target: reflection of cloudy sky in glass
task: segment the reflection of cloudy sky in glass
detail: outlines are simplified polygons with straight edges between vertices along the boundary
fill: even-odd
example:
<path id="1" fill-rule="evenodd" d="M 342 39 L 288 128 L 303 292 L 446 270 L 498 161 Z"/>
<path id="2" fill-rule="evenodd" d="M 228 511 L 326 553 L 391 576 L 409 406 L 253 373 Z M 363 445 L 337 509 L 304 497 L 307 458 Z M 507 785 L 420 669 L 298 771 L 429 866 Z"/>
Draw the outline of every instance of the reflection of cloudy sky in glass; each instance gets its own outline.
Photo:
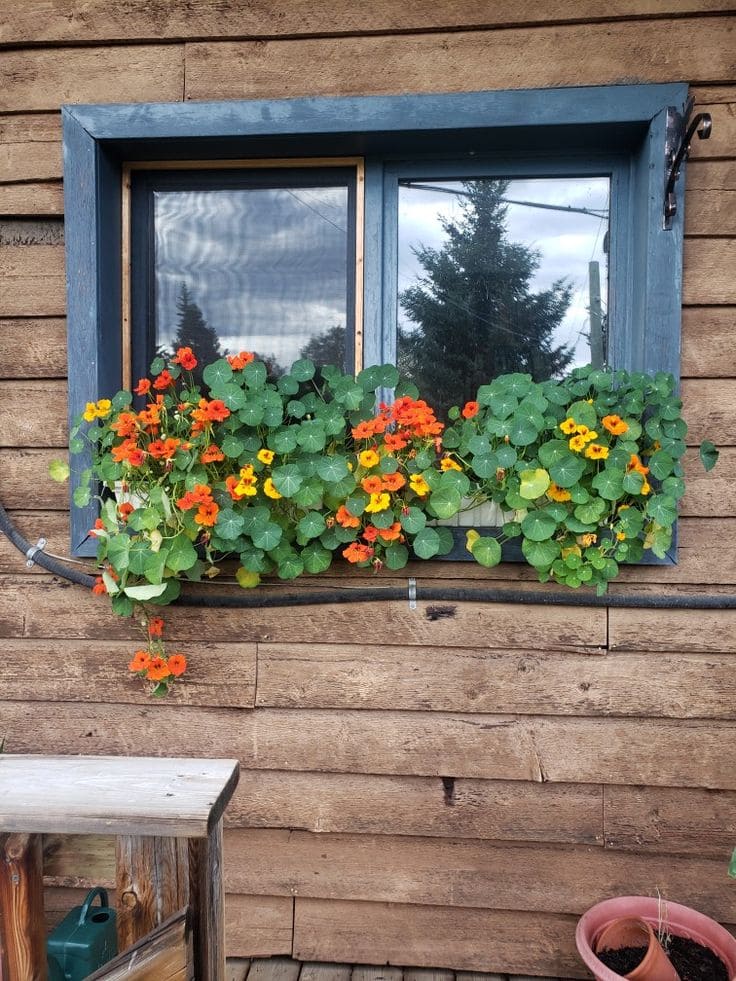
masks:
<path id="1" fill-rule="evenodd" d="M 571 304 L 561 325 L 554 335 L 555 344 L 568 344 L 576 348 L 575 363 L 586 363 L 591 359 L 587 336 L 589 328 L 589 261 L 599 261 L 603 315 L 607 307 L 607 258 L 603 251 L 608 219 L 580 213 L 541 209 L 518 204 L 508 204 L 506 224 L 509 241 L 523 243 L 539 253 L 540 265 L 530 284 L 533 291 L 547 290 L 556 280 L 563 279 L 573 287 Z M 439 220 L 443 218 L 456 220 L 461 217 L 460 196 L 441 192 L 401 186 L 399 196 L 398 284 L 400 292 L 422 277 L 424 270 L 412 252 L 412 247 L 423 246 L 440 249 L 445 241 L 445 234 Z M 609 178 L 581 178 L 513 180 L 509 183 L 505 198 L 513 200 L 587 209 L 607 213 L 609 206 Z M 462 182 L 417 180 L 422 185 L 435 183 L 444 188 L 463 189 Z M 399 307 L 399 322 L 410 330 L 413 325 L 403 315 Z"/>
<path id="2" fill-rule="evenodd" d="M 223 346 L 231 352 L 254 350 L 288 368 L 310 339 L 346 321 L 347 231 L 347 191 L 345 187 L 295 187 L 291 189 L 256 188 L 229 190 L 155 192 L 156 342 L 169 347 L 177 326 L 176 302 L 183 280 L 210 327 L 216 330 Z"/>

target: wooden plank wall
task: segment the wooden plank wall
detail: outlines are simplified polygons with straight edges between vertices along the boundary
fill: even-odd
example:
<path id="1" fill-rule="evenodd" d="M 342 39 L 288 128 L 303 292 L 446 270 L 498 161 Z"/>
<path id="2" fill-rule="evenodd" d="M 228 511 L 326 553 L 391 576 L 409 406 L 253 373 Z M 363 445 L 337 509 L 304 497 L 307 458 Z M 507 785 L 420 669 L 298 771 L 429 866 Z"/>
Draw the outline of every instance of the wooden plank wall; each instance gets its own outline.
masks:
<path id="1" fill-rule="evenodd" d="M 726 877 L 726 859 L 736 839 L 736 775 L 732 750 L 736 727 L 734 618 L 732 613 L 455 605 L 441 618 L 424 602 L 414 612 L 403 602 L 261 611 L 183 609 L 172 618 L 176 643 L 191 656 L 191 678 L 168 702 L 151 704 L 124 674 L 136 629 L 110 615 L 104 602 L 32 568 L 4 540 L 0 541 L 0 733 L 11 752 L 239 755 L 243 766 L 240 788 L 225 817 L 228 953 L 241 956 L 291 953 L 297 957 L 583 977 L 572 943 L 576 917 L 592 902 L 620 892 L 660 893 L 736 925 L 736 892 Z M 521 0 L 513 5 L 471 0 L 408 4 L 400 0 L 278 0 L 211 5 L 208 0 L 26 1 L 0 10 L 0 499 L 27 537 L 44 536 L 58 555 L 67 550 L 66 490 L 46 479 L 47 464 L 65 446 L 65 312 L 59 109 L 61 102 L 213 99 L 433 91 L 647 81 L 688 81 L 715 121 L 712 140 L 696 144 L 687 180 L 682 374 L 693 445 L 705 434 L 722 447 L 720 467 L 706 479 L 689 453 L 690 488 L 682 510 L 679 566 L 626 570 L 620 587 L 657 592 L 731 592 L 736 584 L 736 348 L 736 17 L 721 0 Z M 47 850 L 48 918 L 57 919 L 89 878 L 109 879 L 109 846 L 50 840 Z M 438 563 L 411 571 L 436 583 L 486 579 L 534 588 L 529 571 L 512 565 L 491 571 Z"/>

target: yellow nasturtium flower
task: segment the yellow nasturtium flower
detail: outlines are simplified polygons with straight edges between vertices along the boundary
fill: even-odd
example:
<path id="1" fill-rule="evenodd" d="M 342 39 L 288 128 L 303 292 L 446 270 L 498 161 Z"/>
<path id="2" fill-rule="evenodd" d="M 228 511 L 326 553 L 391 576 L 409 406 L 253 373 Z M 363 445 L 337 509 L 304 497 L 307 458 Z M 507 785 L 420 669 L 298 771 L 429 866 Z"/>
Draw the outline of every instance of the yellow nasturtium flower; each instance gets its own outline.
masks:
<path id="1" fill-rule="evenodd" d="M 275 455 L 273 451 L 265 448 L 258 451 L 257 456 L 258 461 L 266 465 L 270 465 L 273 461 Z"/>
<path id="2" fill-rule="evenodd" d="M 462 467 L 456 461 L 449 457 L 444 457 L 440 463 L 440 467 L 443 472 L 446 472 L 452 470 L 458 471 L 462 471 Z"/>
<path id="3" fill-rule="evenodd" d="M 275 487 L 271 478 L 269 477 L 264 481 L 263 488 L 264 494 L 268 497 L 275 500 L 281 499 L 283 495 L 281 495 Z"/>
<path id="4" fill-rule="evenodd" d="M 577 429 L 577 425 L 575 421 L 572 417 L 568 417 L 558 426 L 564 434 L 569 435 L 575 433 Z"/>
<path id="5" fill-rule="evenodd" d="M 89 402 L 86 405 L 83 415 L 84 420 L 88 422 L 92 422 L 97 416 L 97 408 L 95 403 Z"/>
<path id="6" fill-rule="evenodd" d="M 579 434 L 572 437 L 569 441 L 569 448 L 575 452 L 580 452 L 585 449 L 586 443 L 586 439 L 584 435 Z"/>
<path id="7" fill-rule="evenodd" d="M 110 415 L 112 408 L 112 402 L 108 399 L 99 399 L 96 405 L 96 413 L 99 418 L 105 418 Z"/>
<path id="8" fill-rule="evenodd" d="M 365 512 L 370 513 L 375 513 L 388 509 L 390 502 L 390 494 L 383 492 L 379 493 L 372 493 L 370 496 L 370 502 L 365 508 Z"/>
<path id="9" fill-rule="evenodd" d="M 424 479 L 420 474 L 414 474 L 410 476 L 409 483 L 411 490 L 420 497 L 424 497 L 430 492 L 430 488 Z"/>
<path id="10" fill-rule="evenodd" d="M 370 469 L 378 464 L 380 460 L 378 453 L 371 449 L 361 451 L 358 458 L 360 465 L 366 469 Z"/>

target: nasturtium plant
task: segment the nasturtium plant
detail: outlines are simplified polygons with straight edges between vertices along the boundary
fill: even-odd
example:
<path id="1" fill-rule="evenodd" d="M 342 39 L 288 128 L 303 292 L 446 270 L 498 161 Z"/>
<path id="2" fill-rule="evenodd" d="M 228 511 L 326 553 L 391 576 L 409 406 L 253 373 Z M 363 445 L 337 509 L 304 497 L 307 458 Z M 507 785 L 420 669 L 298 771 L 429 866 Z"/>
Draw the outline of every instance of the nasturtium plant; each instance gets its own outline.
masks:
<path id="1" fill-rule="evenodd" d="M 412 557 L 430 559 L 450 553 L 454 536 L 442 522 L 479 505 L 494 501 L 506 515 L 502 528 L 468 532 L 466 548 L 483 567 L 499 563 L 504 541 L 520 540 L 522 554 L 543 580 L 604 590 L 623 562 L 639 561 L 645 550 L 665 556 L 684 489 L 681 464 L 687 431 L 671 377 L 579 368 L 560 381 L 536 382 L 522 373 L 501 376 L 480 387 L 475 400 L 450 410 L 448 428 L 392 365 L 366 368 L 355 379 L 330 366 L 319 369 L 308 359 L 297 361 L 288 374 L 270 378 L 267 366 L 245 351 L 205 366 L 201 390 L 191 374 L 198 362 L 192 350 L 182 347 L 170 361 L 159 357 L 133 390 L 88 404 L 70 433 L 72 453 L 90 445 L 92 458 L 74 498 L 80 506 L 99 495 L 100 513 L 93 530 L 103 573 L 95 590 L 109 594 L 118 613 L 129 614 L 135 603 L 166 604 L 178 596 L 181 581 L 216 576 L 224 559 L 237 560 L 236 581 L 244 588 L 256 587 L 264 574 L 286 580 L 327 571 L 336 555 L 361 568 L 400 570 Z M 706 443 L 700 453 L 707 467 L 715 462 L 716 449 Z M 378 391 L 396 390 L 391 404 L 378 403 Z"/>

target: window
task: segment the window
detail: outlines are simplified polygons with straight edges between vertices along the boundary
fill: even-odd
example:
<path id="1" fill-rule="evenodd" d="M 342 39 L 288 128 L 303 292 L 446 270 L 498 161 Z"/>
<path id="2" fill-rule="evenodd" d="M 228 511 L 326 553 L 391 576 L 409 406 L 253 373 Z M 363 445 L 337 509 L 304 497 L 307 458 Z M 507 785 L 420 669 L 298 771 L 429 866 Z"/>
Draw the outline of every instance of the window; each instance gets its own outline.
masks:
<path id="1" fill-rule="evenodd" d="M 572 364 L 598 360 L 626 368 L 678 372 L 682 213 L 664 230 L 662 216 L 668 119 L 683 108 L 688 89 L 682 84 L 437 95 L 135 106 L 77 106 L 64 108 L 70 412 L 144 373 L 152 353 L 194 330 L 207 331 L 213 346 L 258 350 L 276 374 L 303 353 L 358 366 L 397 360 L 444 409 L 473 395 L 479 374 L 513 369 L 552 374 Z M 95 545 L 85 539 L 95 513 L 72 512 L 75 554 L 92 554 Z"/>

